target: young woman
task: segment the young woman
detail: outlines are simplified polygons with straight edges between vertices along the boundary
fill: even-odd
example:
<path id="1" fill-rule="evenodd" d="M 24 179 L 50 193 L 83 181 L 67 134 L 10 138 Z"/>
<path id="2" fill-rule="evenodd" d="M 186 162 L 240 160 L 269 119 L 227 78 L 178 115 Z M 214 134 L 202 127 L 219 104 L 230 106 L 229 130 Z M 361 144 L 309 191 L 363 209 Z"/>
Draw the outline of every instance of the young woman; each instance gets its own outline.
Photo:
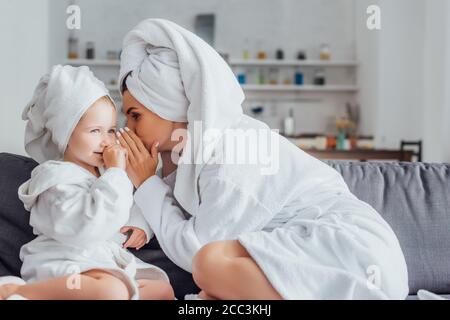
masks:
<path id="1" fill-rule="evenodd" d="M 192 272 L 194 280 L 201 289 L 200 298 L 227 299 L 404 299 L 408 293 L 407 267 L 399 243 L 392 229 L 372 207 L 356 198 L 349 190 L 343 179 L 335 170 L 304 152 L 260 122 L 244 115 L 242 111 L 243 93 L 229 67 L 213 49 L 192 33 L 169 21 L 158 19 L 143 20 L 125 36 L 121 61 L 120 81 L 123 97 L 123 111 L 127 118 L 127 128 L 118 134 L 119 141 L 128 151 L 127 173 L 137 189 L 134 198 L 153 230 L 167 256 L 183 269 Z M 158 142 L 162 161 L 162 178 L 155 173 L 153 163 L 158 160 L 149 152 Z M 244 155 L 260 157 L 255 161 L 224 161 Z M 253 134 L 258 138 L 242 148 L 229 147 L 247 140 Z M 269 162 L 262 160 L 261 154 L 268 155 Z"/>

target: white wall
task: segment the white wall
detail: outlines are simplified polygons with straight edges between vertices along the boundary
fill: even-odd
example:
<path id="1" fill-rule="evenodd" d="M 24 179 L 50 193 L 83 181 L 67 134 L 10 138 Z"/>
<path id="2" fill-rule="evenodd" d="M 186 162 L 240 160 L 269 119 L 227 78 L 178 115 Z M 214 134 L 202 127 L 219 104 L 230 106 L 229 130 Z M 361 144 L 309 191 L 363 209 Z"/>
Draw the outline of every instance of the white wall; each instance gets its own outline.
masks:
<path id="1" fill-rule="evenodd" d="M 15 0 L 13 1 L 0 1 L 0 38 L 2 42 L 0 56 L 2 75 L 0 79 L 0 152 L 7 152 L 19 154 L 25 154 L 23 146 L 24 123 L 21 119 L 21 112 L 31 97 L 34 89 L 39 79 L 48 70 L 48 0 Z"/>
<path id="2" fill-rule="evenodd" d="M 384 147 L 393 148 L 398 148 L 401 139 L 408 140 L 419 140 L 423 135 L 422 125 L 423 95 L 423 56 L 424 34 L 424 0 L 381 0 L 382 28 L 380 35 L 379 59 L 380 87 L 379 107 L 376 132 L 380 142 Z"/>
<path id="3" fill-rule="evenodd" d="M 356 54 L 360 63 L 358 70 L 357 76 L 360 88 L 357 98 L 360 104 L 361 108 L 360 130 L 362 134 L 369 135 L 373 135 L 377 130 L 377 121 L 381 95 L 380 90 L 380 31 L 372 31 L 368 29 L 366 24 L 367 18 L 366 10 L 369 5 L 376 4 L 380 5 L 378 0 L 357 0 L 355 3 L 355 26 L 356 48 Z"/>
<path id="4" fill-rule="evenodd" d="M 424 140 L 424 162 L 450 162 L 450 144 L 446 143 L 450 128 L 449 108 L 450 102 L 448 90 L 450 83 L 450 19 L 450 1 L 446 0 L 427 1 L 423 0 L 359 0 L 356 4 L 356 38 L 358 59 L 362 62 L 358 75 L 361 86 L 359 97 L 363 110 L 362 127 L 375 133 L 377 147 L 383 148 L 398 148 L 401 140 Z M 382 30 L 378 31 L 370 31 L 366 28 L 365 19 L 361 18 L 369 4 L 378 4 L 381 9 Z"/>
<path id="5" fill-rule="evenodd" d="M 426 24 L 425 31 L 424 58 L 424 107 L 422 112 L 423 122 L 425 153 L 425 161 L 441 161 L 450 162 L 450 143 L 447 141 L 450 136 L 450 29 L 450 5 L 449 1 L 443 0 L 427 1 L 425 8 L 425 18 Z"/>

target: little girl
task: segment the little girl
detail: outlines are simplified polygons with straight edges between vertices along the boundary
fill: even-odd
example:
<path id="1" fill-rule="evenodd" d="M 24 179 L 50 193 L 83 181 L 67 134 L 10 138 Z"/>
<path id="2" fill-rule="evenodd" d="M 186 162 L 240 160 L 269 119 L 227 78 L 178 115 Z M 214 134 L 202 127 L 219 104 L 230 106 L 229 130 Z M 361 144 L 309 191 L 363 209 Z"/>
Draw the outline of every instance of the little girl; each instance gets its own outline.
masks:
<path id="1" fill-rule="evenodd" d="M 103 83 L 98 80 L 87 67 L 57 66 L 39 81 L 32 100 L 23 112 L 23 119 L 28 121 L 25 136 L 25 148 L 30 155 L 41 164 L 33 170 L 30 179 L 19 187 L 19 197 L 30 212 L 30 223 L 37 238 L 21 247 L 20 257 L 23 262 L 21 274 L 27 284 L 15 277 L 7 277 L 7 284 L 0 286 L 0 299 L 169 299 L 175 298 L 166 273 L 157 267 L 144 263 L 127 251 L 126 247 L 141 248 L 147 241 L 151 232 L 140 211 L 133 204 L 133 186 L 125 171 L 127 157 L 126 150 L 118 144 L 115 138 L 116 116 L 115 107 Z M 122 248 L 117 235 L 128 230 L 132 231 L 130 238 Z M 104 168 L 104 172 L 100 172 L 98 168 Z"/>

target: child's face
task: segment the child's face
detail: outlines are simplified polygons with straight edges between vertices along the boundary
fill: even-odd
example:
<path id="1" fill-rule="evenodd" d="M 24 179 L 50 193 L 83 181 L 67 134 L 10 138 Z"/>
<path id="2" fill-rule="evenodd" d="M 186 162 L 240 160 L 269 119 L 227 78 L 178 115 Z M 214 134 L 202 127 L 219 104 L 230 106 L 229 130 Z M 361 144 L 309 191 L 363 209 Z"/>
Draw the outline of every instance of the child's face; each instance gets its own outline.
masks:
<path id="1" fill-rule="evenodd" d="M 113 105 L 108 98 L 101 98 L 92 105 L 83 116 L 72 133 L 66 150 L 64 155 L 64 159 L 74 162 L 84 167 L 99 167 L 103 166 L 103 149 L 109 145 L 115 143 L 116 119 L 116 111 Z"/>

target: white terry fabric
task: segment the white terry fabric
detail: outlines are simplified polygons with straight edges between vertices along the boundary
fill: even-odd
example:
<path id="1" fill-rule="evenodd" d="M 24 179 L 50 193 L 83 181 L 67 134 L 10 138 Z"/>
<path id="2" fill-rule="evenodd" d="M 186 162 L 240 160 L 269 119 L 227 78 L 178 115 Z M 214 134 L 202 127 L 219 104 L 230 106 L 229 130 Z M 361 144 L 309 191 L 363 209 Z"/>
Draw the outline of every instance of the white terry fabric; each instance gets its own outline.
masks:
<path id="1" fill-rule="evenodd" d="M 96 78 L 87 66 L 78 67 L 55 65 L 50 72 L 41 78 L 34 92 L 32 99 L 23 110 L 22 119 L 28 121 L 25 132 L 25 149 L 29 155 L 39 163 L 49 160 L 61 160 L 73 130 L 86 110 L 97 100 L 104 96 L 109 96 L 108 91 L 102 82 Z"/>
<path id="2" fill-rule="evenodd" d="M 133 187 L 124 170 L 117 168 L 109 168 L 98 178 L 83 168 L 70 162 L 54 161 L 47 161 L 32 170 L 31 178 L 20 186 L 18 194 L 26 209 L 31 211 L 30 224 L 37 237 L 21 248 L 20 257 L 23 262 L 21 274 L 27 283 L 84 272 L 93 269 L 102 269 L 117 276 L 127 284 L 133 299 L 139 298 L 135 279 L 162 279 L 169 281 L 165 272 L 157 267 L 143 262 L 122 247 L 112 239 L 129 220 L 133 199 Z"/>
<path id="3" fill-rule="evenodd" d="M 244 246 L 263 271 L 273 286 L 284 299 L 404 299 L 408 293 L 408 280 L 406 263 L 398 241 L 392 229 L 373 208 L 352 195 L 340 174 L 324 163 L 312 157 L 281 136 L 279 151 L 280 157 L 279 170 L 273 175 L 261 175 L 259 165 L 242 165 L 207 164 L 199 175 L 198 187 L 201 200 L 192 211 L 182 207 L 172 189 L 179 183 L 177 174 L 173 173 L 164 180 L 155 175 L 146 180 L 135 192 L 135 201 L 150 224 L 162 248 L 169 258 L 186 271 L 192 272 L 192 259 L 202 246 L 213 241 L 236 239 Z M 245 116 L 236 128 L 258 128 L 266 126 L 259 121 Z M 215 151 L 220 152 L 220 143 Z"/>
<path id="4" fill-rule="evenodd" d="M 187 128 L 189 135 L 177 171 L 177 184 L 174 191 L 177 198 L 184 207 L 193 210 L 199 199 L 196 186 L 197 179 L 204 164 L 211 157 L 210 153 L 225 129 L 230 127 L 239 121 L 243 113 L 241 105 L 244 99 L 244 94 L 229 66 L 212 47 L 196 35 L 172 22 L 161 19 L 148 19 L 141 22 L 126 35 L 123 42 L 119 83 L 122 87 L 124 78 L 130 93 L 147 108 L 165 119 L 180 122 L 188 122 Z M 217 129 L 217 135 L 212 134 L 210 129 Z M 195 122 L 201 122 L 200 126 L 195 129 Z"/>

